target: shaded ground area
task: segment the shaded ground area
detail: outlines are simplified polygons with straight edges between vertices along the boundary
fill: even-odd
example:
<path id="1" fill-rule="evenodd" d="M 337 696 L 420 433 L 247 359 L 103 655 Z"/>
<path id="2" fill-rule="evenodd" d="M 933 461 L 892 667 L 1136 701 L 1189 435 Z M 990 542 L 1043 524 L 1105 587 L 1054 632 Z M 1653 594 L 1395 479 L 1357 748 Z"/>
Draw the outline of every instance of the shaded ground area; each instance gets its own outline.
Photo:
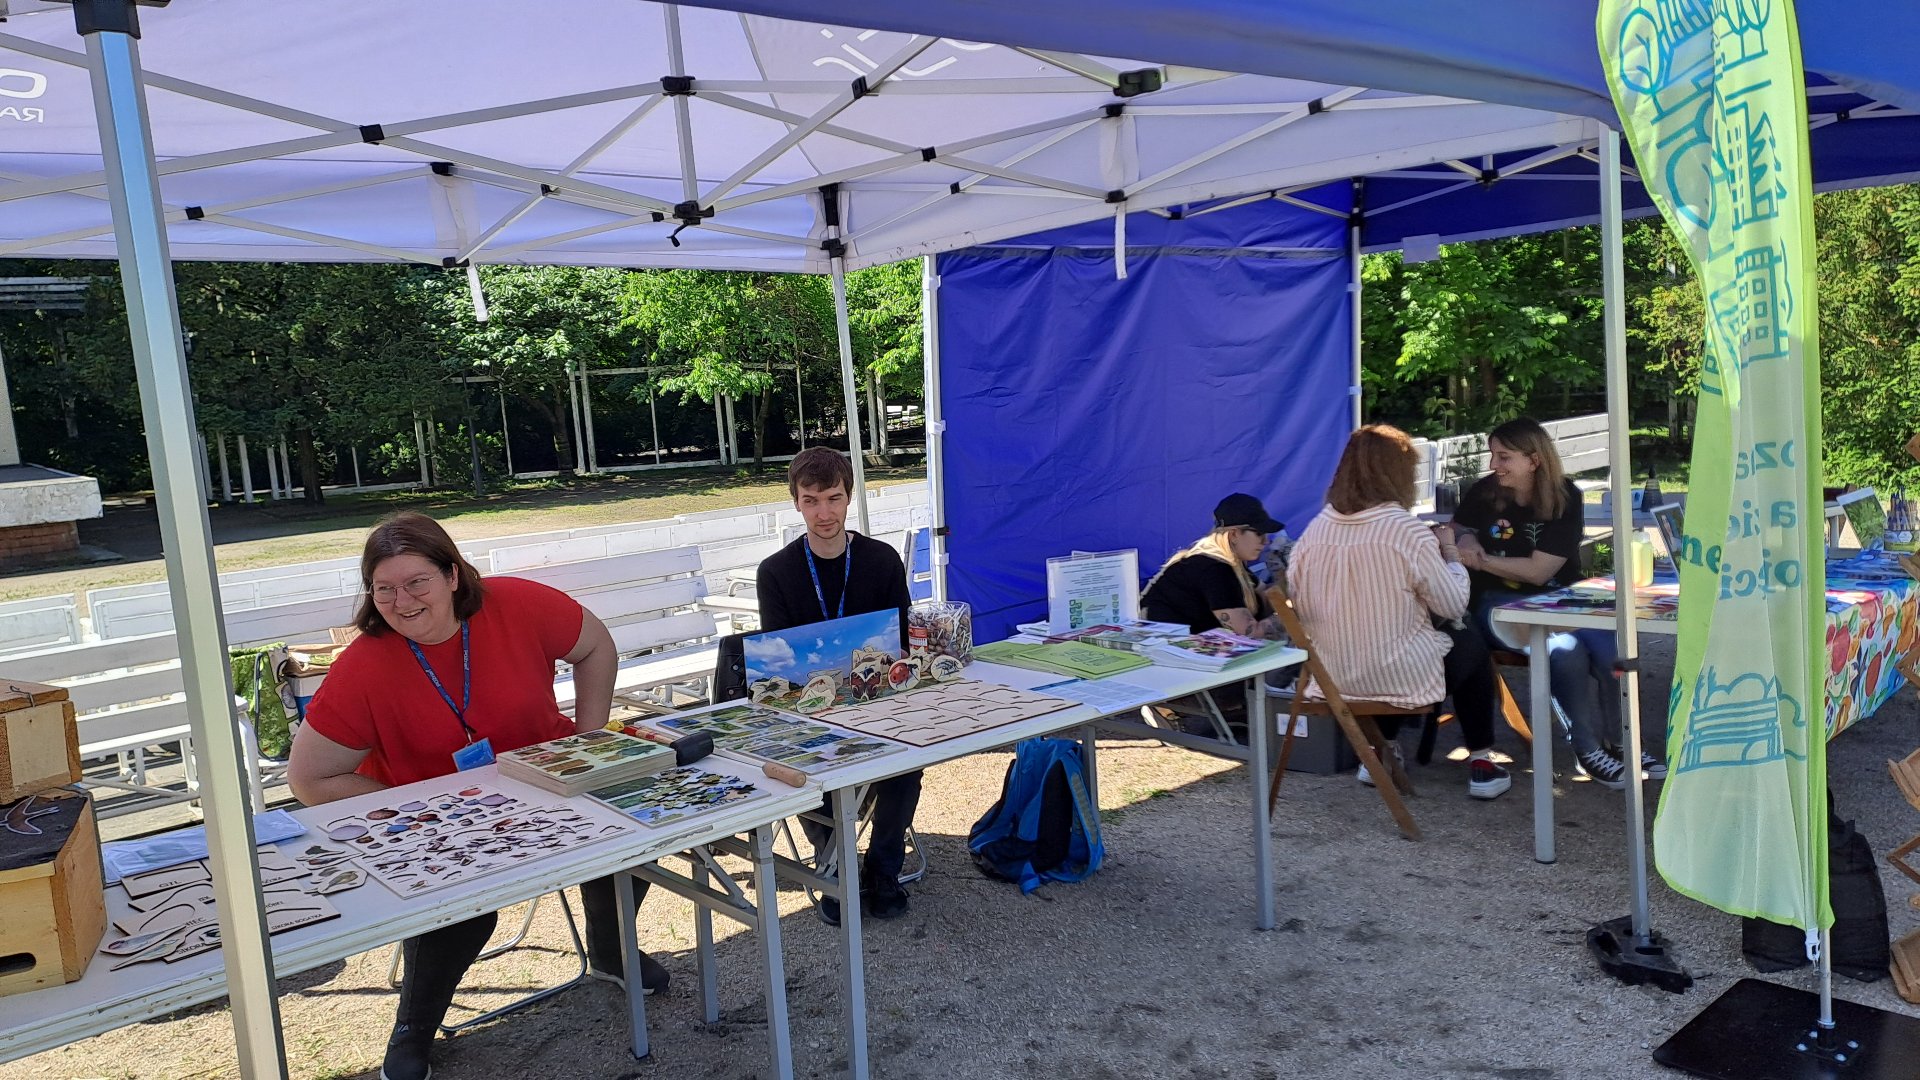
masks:
<path id="1" fill-rule="evenodd" d="M 1514 791 L 1492 804 L 1468 800 L 1460 762 L 1414 767 L 1414 812 L 1428 837 L 1418 844 L 1399 839 L 1375 793 L 1345 776 L 1289 776 L 1274 826 L 1279 927 L 1253 932 L 1246 769 L 1159 745 L 1108 741 L 1101 749 L 1101 789 L 1109 863 L 1086 884 L 1046 887 L 1032 897 L 977 875 L 965 856 L 964 834 L 997 793 L 1008 755 L 983 754 L 931 770 L 917 824 L 933 865 L 905 920 L 867 925 L 871 1044 L 875 1076 L 932 1080 L 1059 1077 L 1128 1078 L 1454 1077 L 1523 1080 L 1672 1076 L 1650 1064 L 1650 1050 L 1749 970 L 1739 956 L 1739 922 L 1653 886 L 1655 926 L 1672 938 L 1700 984 L 1685 996 L 1621 986 L 1602 976 L 1583 950 L 1587 927 L 1628 911 L 1621 796 L 1566 778 L 1557 786 L 1559 863 L 1533 863 L 1527 772 L 1517 766 Z M 674 990 L 649 1004 L 654 1055 L 642 1063 L 627 1056 L 619 992 L 597 984 L 442 1043 L 436 1078 L 470 1080 L 539 1076 L 741 1079 L 768 1075 L 754 944 L 721 922 L 721 1023 L 709 1026 L 697 1015 L 690 906 L 657 892 L 643 905 L 643 940 L 673 971 Z M 296 1078 L 375 1077 L 394 1005 L 383 949 L 281 982 L 288 1051 Z M 235 1075 L 227 1014 L 213 1006 L 0 1067 L 0 1080 L 57 1077 L 225 1077 Z M 1881 856 L 1920 828 L 1884 765 L 1914 748 L 1920 707 L 1911 688 L 1832 744 L 1831 778 L 1841 815 L 1856 819 Z M 792 891 L 782 901 L 794 1043 L 800 1076 L 832 1079 L 845 1071 L 835 938 Z M 563 977 L 565 928 L 552 908 L 536 922 L 535 942 L 476 970 L 459 1006 L 470 1011 L 501 1000 L 504 989 Z M 1881 862 L 1896 938 L 1920 926 L 1907 881 Z M 1885 980 L 1867 985 L 1838 979 L 1839 996 L 1912 1015 Z M 1649 685 L 1664 686 L 1671 668 L 1670 642 L 1649 641 Z M 1810 971 L 1769 978 L 1811 989 Z M 1505 730 L 1501 749 L 1527 757 Z"/>
<path id="2" fill-rule="evenodd" d="M 332 496 L 320 507 L 297 502 L 261 502 L 217 507 L 209 511 L 220 571 L 229 571 L 358 555 L 367 528 L 382 515 L 406 508 L 436 516 L 458 540 L 665 518 L 677 515 L 788 499 L 784 465 L 755 472 L 747 467 L 717 467 L 521 482 L 479 498 L 463 492 L 388 492 Z M 110 499 L 103 518 L 79 523 L 81 544 L 118 554 L 123 561 L 0 576 L 0 601 L 163 580 L 165 572 L 156 512 L 141 499 Z M 869 469 L 868 480 L 875 487 L 924 479 L 924 470 L 917 468 Z"/>

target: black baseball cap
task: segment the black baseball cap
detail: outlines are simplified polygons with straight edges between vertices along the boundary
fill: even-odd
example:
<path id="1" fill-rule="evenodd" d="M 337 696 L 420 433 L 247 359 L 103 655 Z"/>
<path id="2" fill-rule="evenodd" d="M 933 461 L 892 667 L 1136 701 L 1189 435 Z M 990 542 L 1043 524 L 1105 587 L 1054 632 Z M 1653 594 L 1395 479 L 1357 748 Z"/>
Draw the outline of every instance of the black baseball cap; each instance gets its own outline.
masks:
<path id="1" fill-rule="evenodd" d="M 1218 503 L 1213 512 L 1215 527 L 1244 527 L 1268 534 L 1279 532 L 1285 527 L 1267 512 L 1258 498 L 1248 494 L 1236 493 L 1227 496 Z"/>

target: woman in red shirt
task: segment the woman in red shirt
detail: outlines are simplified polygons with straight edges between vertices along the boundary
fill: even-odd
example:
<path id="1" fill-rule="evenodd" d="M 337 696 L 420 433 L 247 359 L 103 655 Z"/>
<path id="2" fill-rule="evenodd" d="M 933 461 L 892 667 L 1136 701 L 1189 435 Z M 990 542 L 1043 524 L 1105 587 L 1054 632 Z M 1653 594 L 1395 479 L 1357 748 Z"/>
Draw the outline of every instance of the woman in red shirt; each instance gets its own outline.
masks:
<path id="1" fill-rule="evenodd" d="M 499 753 L 605 725 L 609 715 L 618 655 L 605 625 L 566 594 L 537 583 L 503 576 L 483 581 L 438 523 L 419 513 L 399 513 L 378 522 L 366 542 L 360 567 L 365 594 L 354 623 L 363 632 L 335 660 L 292 747 L 288 779 L 296 797 L 311 806 L 428 779 L 489 763 Z M 397 1018 L 381 1074 L 383 1080 L 426 1080 L 431 1042 L 461 978 L 490 937 L 498 917 L 491 913 L 407 939 Z M 613 878 L 582 884 L 590 966 L 618 978 L 622 970 Z M 574 720 L 561 714 L 552 691 L 556 660 L 572 664 L 577 690 Z M 641 979 L 648 993 L 667 987 L 667 970 L 643 954 Z"/>

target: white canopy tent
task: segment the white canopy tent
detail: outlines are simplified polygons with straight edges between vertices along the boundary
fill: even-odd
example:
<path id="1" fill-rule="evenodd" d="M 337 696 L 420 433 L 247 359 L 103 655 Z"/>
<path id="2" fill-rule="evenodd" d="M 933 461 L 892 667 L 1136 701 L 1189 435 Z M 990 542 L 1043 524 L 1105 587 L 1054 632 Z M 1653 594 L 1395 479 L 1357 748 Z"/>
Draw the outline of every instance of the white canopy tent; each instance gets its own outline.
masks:
<path id="1" fill-rule="evenodd" d="M 169 241 L 176 258 L 299 261 L 509 262 L 829 272 L 832 224 L 820 192 L 835 184 L 846 268 L 860 268 L 1117 214 L 1532 147 L 1593 145 L 1594 120 L 1445 98 L 826 26 L 628 0 L 592 0 L 557 9 L 491 0 L 346 1 L 303 8 L 293 27 L 284 8 L 251 0 L 200 0 L 143 13 L 142 56 Z M 17 112 L 0 143 L 0 255 L 116 258 L 81 48 L 65 6 L 18 0 L 0 35 L 0 104 Z"/>
<path id="2" fill-rule="evenodd" d="M 128 34 L 129 0 L 83 0 L 79 35 L 72 8 L 33 0 L 12 0 L 0 50 L 0 256 L 91 257 L 121 260 L 213 854 L 237 1047 L 246 1076 L 282 1075 L 284 1064 L 230 700 L 230 686 L 169 260 L 518 262 L 832 273 L 856 471 L 859 460 L 843 271 L 1111 216 L 1122 231 L 1126 211 L 1318 185 L 1329 180 L 1448 161 L 1476 175 L 1475 157 L 1545 146 L 1545 155 L 1598 154 L 1614 176 L 1613 140 L 1593 119 L 1350 86 L 1218 73 L 618 0 L 581 0 L 556 11 L 503 0 L 418 0 L 405 6 L 350 0 L 297 11 L 255 0 L 210 0 L 142 12 L 138 40 Z M 1610 372 L 1624 351 L 1609 333 Z"/>

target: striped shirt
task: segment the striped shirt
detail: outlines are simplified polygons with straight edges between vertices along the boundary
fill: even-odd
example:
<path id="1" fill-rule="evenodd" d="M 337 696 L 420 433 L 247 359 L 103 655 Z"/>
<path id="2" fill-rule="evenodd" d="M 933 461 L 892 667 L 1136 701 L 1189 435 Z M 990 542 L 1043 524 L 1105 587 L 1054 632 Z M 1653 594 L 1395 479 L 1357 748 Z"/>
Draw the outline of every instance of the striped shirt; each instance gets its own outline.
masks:
<path id="1" fill-rule="evenodd" d="M 1323 663 L 1345 697 L 1413 708 L 1439 703 L 1445 696 L 1443 662 L 1451 640 L 1431 625 L 1431 615 L 1454 620 L 1466 614 L 1469 592 L 1468 574 L 1460 564 L 1445 562 L 1432 531 L 1397 504 L 1381 504 L 1351 515 L 1326 507 L 1292 548 L 1288 577 L 1293 603 Z M 1317 688 L 1309 687 L 1305 693 L 1318 698 Z"/>

